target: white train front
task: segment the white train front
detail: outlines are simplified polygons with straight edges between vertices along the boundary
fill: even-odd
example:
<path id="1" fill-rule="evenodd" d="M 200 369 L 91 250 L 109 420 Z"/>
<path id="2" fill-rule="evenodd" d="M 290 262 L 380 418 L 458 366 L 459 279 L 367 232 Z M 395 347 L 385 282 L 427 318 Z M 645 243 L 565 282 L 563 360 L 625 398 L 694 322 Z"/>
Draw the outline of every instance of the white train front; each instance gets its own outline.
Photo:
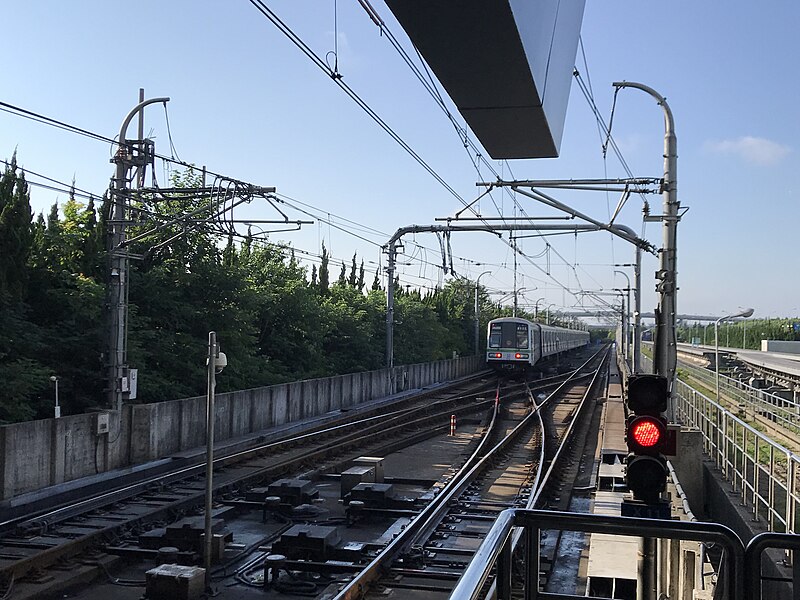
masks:
<path id="1" fill-rule="evenodd" d="M 549 326 L 514 317 L 505 317 L 492 320 L 488 323 L 486 364 L 496 370 L 527 370 L 541 360 L 575 348 L 587 345 L 589 341 L 589 333 L 585 331 Z"/>

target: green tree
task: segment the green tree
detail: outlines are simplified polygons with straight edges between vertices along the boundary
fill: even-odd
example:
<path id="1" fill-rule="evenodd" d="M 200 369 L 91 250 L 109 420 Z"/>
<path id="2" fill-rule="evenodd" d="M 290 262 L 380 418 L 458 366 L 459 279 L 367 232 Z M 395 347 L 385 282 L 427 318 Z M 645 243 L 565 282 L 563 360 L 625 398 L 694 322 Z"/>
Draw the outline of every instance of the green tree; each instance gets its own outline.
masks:
<path id="1" fill-rule="evenodd" d="M 33 238 L 32 215 L 27 184 L 23 172 L 17 173 L 16 153 L 0 177 L 0 258 L 0 297 L 21 298 L 25 292 L 28 279 L 28 262 Z"/>
<path id="2" fill-rule="evenodd" d="M 356 253 L 353 254 L 350 272 L 347 281 L 348 285 L 355 288 L 358 280 L 357 277 L 357 270 Z"/>
<path id="3" fill-rule="evenodd" d="M 319 271 L 319 291 L 321 296 L 327 295 L 329 290 L 329 257 L 324 242 L 323 241 L 321 263 Z"/>

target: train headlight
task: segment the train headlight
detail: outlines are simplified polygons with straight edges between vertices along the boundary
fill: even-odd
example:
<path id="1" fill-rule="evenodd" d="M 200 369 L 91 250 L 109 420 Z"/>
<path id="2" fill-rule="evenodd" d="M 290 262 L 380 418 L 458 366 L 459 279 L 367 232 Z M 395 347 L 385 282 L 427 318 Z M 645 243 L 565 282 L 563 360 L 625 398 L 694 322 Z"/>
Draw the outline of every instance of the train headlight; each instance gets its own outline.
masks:
<path id="1" fill-rule="evenodd" d="M 526 353 L 516 353 L 515 356 L 516 359 L 526 359 L 530 356 Z"/>

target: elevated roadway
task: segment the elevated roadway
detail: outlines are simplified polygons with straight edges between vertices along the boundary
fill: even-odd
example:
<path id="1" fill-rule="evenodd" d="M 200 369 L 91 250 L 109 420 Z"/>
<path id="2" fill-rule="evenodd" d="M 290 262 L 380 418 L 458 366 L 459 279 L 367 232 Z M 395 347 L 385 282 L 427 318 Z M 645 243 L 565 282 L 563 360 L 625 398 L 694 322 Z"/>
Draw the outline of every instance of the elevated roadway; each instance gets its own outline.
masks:
<path id="1" fill-rule="evenodd" d="M 756 374 L 793 389 L 800 386 L 800 355 L 749 350 L 739 348 L 719 347 L 719 354 L 734 357 L 738 361 L 745 364 Z M 714 365 L 715 357 L 715 346 L 702 345 L 678 344 L 678 352 L 685 355 L 707 359 L 712 369 Z"/>

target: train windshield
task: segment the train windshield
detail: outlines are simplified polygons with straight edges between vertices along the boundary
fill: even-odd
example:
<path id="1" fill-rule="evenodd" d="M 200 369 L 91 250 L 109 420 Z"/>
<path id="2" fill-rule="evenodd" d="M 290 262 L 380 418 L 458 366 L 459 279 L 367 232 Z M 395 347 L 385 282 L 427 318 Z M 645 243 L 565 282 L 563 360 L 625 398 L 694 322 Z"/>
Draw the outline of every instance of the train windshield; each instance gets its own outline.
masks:
<path id="1" fill-rule="evenodd" d="M 501 322 L 499 323 L 491 323 L 488 344 L 489 348 L 505 348 L 528 349 L 528 325 L 525 323 Z"/>

